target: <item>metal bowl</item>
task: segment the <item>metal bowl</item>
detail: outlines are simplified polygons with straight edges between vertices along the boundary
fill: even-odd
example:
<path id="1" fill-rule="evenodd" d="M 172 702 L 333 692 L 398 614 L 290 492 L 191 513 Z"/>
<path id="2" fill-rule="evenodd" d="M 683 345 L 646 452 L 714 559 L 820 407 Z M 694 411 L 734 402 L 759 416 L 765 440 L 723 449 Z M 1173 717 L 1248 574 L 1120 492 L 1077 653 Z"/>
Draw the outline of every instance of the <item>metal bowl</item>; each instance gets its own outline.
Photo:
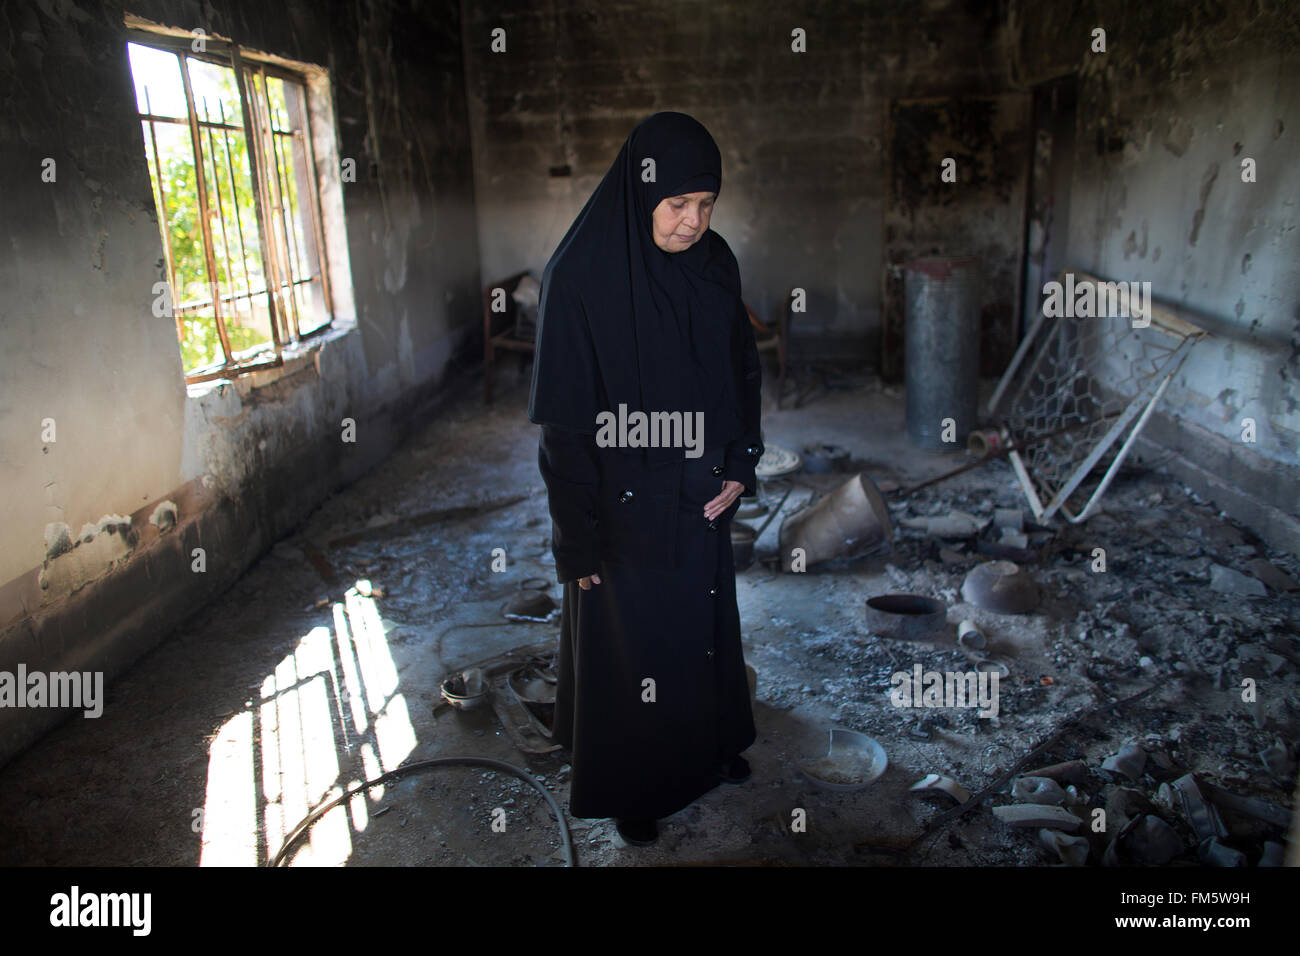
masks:
<path id="1" fill-rule="evenodd" d="M 979 564 L 968 573 L 962 587 L 962 598 L 969 603 L 989 611 L 1012 614 L 1028 613 L 1037 606 L 1039 599 L 1039 588 L 1033 578 L 1018 565 L 1010 561 L 996 560 Z"/>
<path id="2" fill-rule="evenodd" d="M 947 634 L 946 605 L 937 599 L 911 593 L 889 593 L 870 598 L 866 602 L 866 619 L 872 634 L 894 639 L 917 641 L 936 641 Z"/>
<path id="3" fill-rule="evenodd" d="M 840 446 L 824 443 L 804 446 L 802 455 L 805 473 L 828 473 L 844 470 L 849 461 L 849 452 Z"/>
<path id="4" fill-rule="evenodd" d="M 479 668 L 472 668 L 460 674 L 453 675 L 443 680 L 440 686 L 441 696 L 453 707 L 463 710 L 470 710 L 479 706 L 487 700 L 488 688 L 482 672 Z"/>
<path id="5" fill-rule="evenodd" d="M 799 765 L 800 772 L 819 788 L 835 791 L 855 791 L 867 787 L 883 774 L 887 766 L 887 758 L 884 750 L 878 741 L 859 732 L 840 728 L 831 728 L 827 756 Z"/>

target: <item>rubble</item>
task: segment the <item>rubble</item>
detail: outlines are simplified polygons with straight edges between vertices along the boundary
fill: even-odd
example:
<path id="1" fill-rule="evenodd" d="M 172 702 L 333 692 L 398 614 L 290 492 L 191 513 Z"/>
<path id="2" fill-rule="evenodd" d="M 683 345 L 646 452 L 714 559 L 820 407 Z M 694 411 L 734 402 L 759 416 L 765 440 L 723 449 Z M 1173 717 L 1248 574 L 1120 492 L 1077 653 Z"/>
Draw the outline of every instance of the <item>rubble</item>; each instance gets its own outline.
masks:
<path id="1" fill-rule="evenodd" d="M 1030 803 L 1044 805 L 1062 805 L 1066 800 L 1066 793 L 1055 780 L 1045 777 L 1024 776 L 1017 779 L 1013 785 L 1012 795 L 1014 799 L 1022 803 Z"/>
<path id="2" fill-rule="evenodd" d="M 1051 853 L 1056 855 L 1060 862 L 1067 866 L 1080 867 L 1085 865 L 1090 851 L 1090 844 L 1086 837 L 1068 835 L 1058 830 L 1040 829 L 1038 836 L 1041 844 Z"/>
<path id="3" fill-rule="evenodd" d="M 951 777 L 931 773 L 909 788 L 910 792 L 942 794 L 951 798 L 959 804 L 963 804 L 970 800 L 971 794 Z"/>
<path id="4" fill-rule="evenodd" d="M 1082 785 L 1087 779 L 1087 765 L 1081 760 L 1072 760 L 1039 768 L 1028 772 L 1027 776 L 1049 778 L 1059 782 Z"/>
<path id="5" fill-rule="evenodd" d="M 1132 829 L 1121 835 L 1123 848 L 1133 862 L 1143 865 L 1164 865 L 1185 851 L 1185 844 L 1172 827 L 1157 815 L 1145 814 L 1137 819 Z"/>
<path id="6" fill-rule="evenodd" d="M 1217 591 L 1254 597 L 1267 597 L 1267 591 L 1263 583 L 1258 579 L 1218 564 L 1213 564 L 1210 569 L 1210 587 Z"/>
<path id="7" fill-rule="evenodd" d="M 1247 860 L 1245 854 L 1238 850 L 1220 842 L 1216 837 L 1203 842 L 1198 849 L 1198 854 L 1201 860 L 1208 865 L 1219 867 L 1243 867 L 1247 865 Z"/>
<path id="8" fill-rule="evenodd" d="M 1283 593 L 1294 593 L 1300 591 L 1300 584 L 1283 572 L 1270 562 L 1262 558 L 1255 558 L 1248 562 L 1247 567 L 1253 576 L 1276 591 Z"/>
<path id="9" fill-rule="evenodd" d="M 1082 820 L 1069 811 L 1061 807 L 1032 804 L 1015 804 L 992 808 L 996 818 L 1010 826 L 1019 828 L 1024 827 L 1046 828 L 1073 831 L 1082 826 Z"/>
<path id="10" fill-rule="evenodd" d="M 988 522 L 964 511 L 956 510 L 942 515 L 900 519 L 899 524 L 909 529 L 922 531 L 932 536 L 944 538 L 967 538 L 979 533 Z"/>
<path id="11" fill-rule="evenodd" d="M 1205 798 L 1200 789 L 1195 774 L 1188 774 L 1172 782 L 1172 786 L 1180 799 L 1184 814 L 1199 842 L 1226 836 L 1227 830 L 1216 807 Z"/>
<path id="12" fill-rule="evenodd" d="M 1103 763 L 1101 769 L 1113 773 L 1122 773 L 1131 780 L 1136 781 L 1140 779 L 1147 760 L 1146 752 L 1141 746 L 1134 743 L 1127 743 L 1120 748 L 1119 752 L 1107 758 Z"/>

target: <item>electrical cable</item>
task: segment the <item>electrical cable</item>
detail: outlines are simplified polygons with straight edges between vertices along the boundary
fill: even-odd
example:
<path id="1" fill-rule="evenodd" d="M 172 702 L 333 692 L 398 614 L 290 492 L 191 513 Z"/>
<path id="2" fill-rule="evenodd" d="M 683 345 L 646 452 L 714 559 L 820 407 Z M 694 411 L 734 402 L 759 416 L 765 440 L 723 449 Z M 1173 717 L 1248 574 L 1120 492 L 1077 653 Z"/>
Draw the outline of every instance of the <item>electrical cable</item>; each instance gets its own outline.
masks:
<path id="1" fill-rule="evenodd" d="M 528 783 L 542 794 L 558 821 L 566 865 L 572 867 L 577 865 L 570 833 L 562 811 L 552 795 L 538 780 L 522 769 L 506 762 L 484 757 L 455 756 L 429 759 L 396 768 L 374 779 L 357 785 L 313 810 L 288 833 L 282 846 L 272 859 L 270 867 L 280 867 L 293 844 L 299 840 L 310 826 L 326 813 L 354 796 L 376 786 L 390 782 L 412 773 L 437 767 L 454 766 L 468 766 L 487 767 L 512 774 Z"/>

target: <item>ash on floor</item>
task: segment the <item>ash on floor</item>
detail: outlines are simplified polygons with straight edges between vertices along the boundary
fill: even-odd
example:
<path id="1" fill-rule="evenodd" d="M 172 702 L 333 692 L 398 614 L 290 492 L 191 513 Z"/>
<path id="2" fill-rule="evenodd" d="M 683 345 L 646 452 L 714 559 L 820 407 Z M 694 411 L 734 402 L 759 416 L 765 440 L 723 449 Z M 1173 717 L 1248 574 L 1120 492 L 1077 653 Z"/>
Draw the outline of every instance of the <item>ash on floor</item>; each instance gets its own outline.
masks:
<path id="1" fill-rule="evenodd" d="M 1259 864 L 1277 859 L 1293 797 L 1300 649 L 1295 594 L 1283 591 L 1300 566 L 1157 472 L 1126 468 L 1090 521 L 1056 528 L 1030 572 L 1042 598 L 1028 615 L 993 614 L 963 602 L 962 577 L 983 559 L 974 537 L 943 539 L 897 524 L 903 518 L 965 511 L 981 521 L 1025 503 L 1009 466 L 999 461 L 923 490 L 895 505 L 896 547 L 884 557 L 841 559 L 784 575 L 757 563 L 737 576 L 747 658 L 758 672 L 753 778 L 743 786 L 722 785 L 662 824 L 660 841 L 648 849 L 624 847 L 609 820 L 569 820 L 582 865 L 662 865 L 699 863 L 1000 865 L 1073 863 Z M 10 821 L 0 863 L 24 865 L 260 865 L 273 856 L 292 827 L 321 802 L 399 765 L 444 755 L 481 755 L 530 770 L 567 807 L 567 755 L 522 755 L 489 709 L 435 712 L 441 678 L 474 662 L 556 636 L 556 624 L 505 621 L 500 608 L 529 578 L 545 578 L 557 602 L 544 489 L 536 468 L 536 428 L 525 420 L 526 381 L 485 407 L 469 386 L 426 429 L 264 556 L 238 583 L 111 687 L 102 719 L 63 724 L 0 772 L 0 817 Z M 559 832 L 542 796 L 508 774 L 451 767 L 369 790 L 322 818 L 289 855 L 294 865 L 562 865 Z M 945 472 L 963 459 L 912 449 L 904 436 L 901 397 L 866 378 L 813 397 L 802 409 L 765 410 L 766 441 L 798 449 L 811 438 L 844 447 L 871 478 L 905 485 Z M 890 699 L 898 672 L 970 670 L 954 636 L 925 645 L 875 637 L 865 624 L 865 598 L 894 590 L 944 600 L 950 625 L 971 618 L 1008 663 L 995 717 L 980 717 L 973 708 L 899 708 Z M 815 788 L 796 768 L 823 755 L 832 725 L 862 731 L 884 745 L 889 769 L 864 791 L 832 792 Z M 1081 821 L 1073 837 L 1049 826 L 1012 827 L 991 812 L 1031 791 Z M 1000 784 L 958 818 L 949 799 L 908 791 L 930 772 L 951 777 L 973 794 Z M 1060 788 L 1014 782 L 1037 768 L 1078 760 Z M 786 508 L 848 476 L 808 475 Z M 1128 773 L 1102 766 L 1130 743 Z M 773 550 L 778 521 L 758 541 L 759 558 Z"/>

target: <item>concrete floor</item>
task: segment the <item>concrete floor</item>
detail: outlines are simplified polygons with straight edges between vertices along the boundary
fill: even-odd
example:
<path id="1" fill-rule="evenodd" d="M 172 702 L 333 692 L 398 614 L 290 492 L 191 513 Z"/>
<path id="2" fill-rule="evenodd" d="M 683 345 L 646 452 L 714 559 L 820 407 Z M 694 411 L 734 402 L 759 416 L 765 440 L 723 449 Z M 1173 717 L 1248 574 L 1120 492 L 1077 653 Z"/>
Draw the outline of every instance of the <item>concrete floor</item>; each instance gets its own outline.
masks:
<path id="1" fill-rule="evenodd" d="M 1158 473 L 1130 470 L 1108 493 L 1105 512 L 1082 528 L 1061 528 L 1043 564 L 1030 569 L 1044 590 L 1039 608 L 1027 615 L 998 615 L 961 603 L 961 579 L 982 557 L 956 543 L 901 529 L 892 555 L 817 564 L 805 574 L 778 574 L 758 563 L 737 576 L 747 658 L 758 672 L 753 778 L 744 786 L 721 786 L 662 824 L 654 848 L 626 848 L 609 821 L 569 820 L 581 865 L 764 864 L 1012 865 L 1053 863 L 1034 831 L 1012 831 L 981 806 L 919 841 L 924 826 L 950 805 L 907 792 L 927 772 L 951 774 L 973 793 L 988 785 L 1069 720 L 1146 689 L 1148 697 L 1068 731 L 1026 768 L 1078 757 L 1092 768 L 1080 799 L 1129 817 L 1137 804 L 1170 820 L 1186 844 L 1174 862 L 1198 862 L 1188 829 L 1175 810 L 1151 801 L 1172 767 L 1198 771 L 1227 788 L 1289 807 L 1293 777 L 1266 772 L 1257 754 L 1279 737 L 1294 757 L 1300 684 L 1296 598 L 1274 592 L 1249 600 L 1208 587 L 1209 565 L 1262 556 L 1296 577 L 1295 558 L 1273 553 Z M 0 865 L 264 865 L 307 811 L 341 789 L 416 760 L 449 755 L 482 755 L 530 769 L 566 807 L 568 767 L 563 753 L 527 757 L 513 747 L 491 710 L 434 712 L 440 678 L 480 659 L 556 636 L 557 624 L 507 622 L 500 608 L 527 578 L 545 578 L 556 601 L 544 488 L 536 468 L 536 428 L 526 421 L 527 379 L 504 364 L 496 404 L 485 409 L 474 382 L 387 462 L 321 507 L 300 530 L 107 691 L 103 717 L 68 721 L 0 772 Z M 320 820 L 289 856 L 294 865 L 561 865 L 558 831 L 543 799 L 512 777 L 470 767 L 416 774 L 358 796 Z M 889 703 L 892 672 L 970 668 L 953 641 L 919 645 L 873 637 L 864 622 L 864 598 L 899 589 L 943 598 L 952 622 L 973 617 L 1011 664 L 995 720 L 965 710 L 902 711 Z M 901 395 L 866 378 L 838 378 L 796 410 L 765 408 L 766 441 L 797 449 L 813 439 L 842 444 L 872 479 L 906 485 L 964 463 L 964 457 L 917 451 L 905 437 Z M 890 766 L 874 785 L 849 794 L 816 789 L 796 769 L 823 754 L 832 725 L 864 731 L 884 745 Z M 956 507 L 987 518 L 995 507 L 1025 507 L 1009 467 L 1000 461 L 913 495 L 894 516 L 940 514 Z M 1125 785 L 1099 764 L 1131 738 L 1152 754 L 1152 770 Z M 1256 863 L 1264 839 L 1280 839 L 1279 827 L 1231 817 L 1233 841 Z M 409 520 L 432 510 L 519 497 L 519 502 L 423 525 Z M 804 476 L 785 509 L 842 481 L 844 476 Z M 1240 702 L 1239 675 L 1259 671 L 1260 702 Z M 1107 547 L 1108 574 L 1089 573 L 1091 549 Z M 776 521 L 759 542 L 760 555 L 775 548 Z M 1110 836 L 1092 834 L 1094 864 Z M 504 572 L 491 570 L 496 548 L 508 555 Z M 791 829 L 798 809 L 806 813 L 806 831 Z M 366 530 L 350 545 L 330 541 Z"/>

